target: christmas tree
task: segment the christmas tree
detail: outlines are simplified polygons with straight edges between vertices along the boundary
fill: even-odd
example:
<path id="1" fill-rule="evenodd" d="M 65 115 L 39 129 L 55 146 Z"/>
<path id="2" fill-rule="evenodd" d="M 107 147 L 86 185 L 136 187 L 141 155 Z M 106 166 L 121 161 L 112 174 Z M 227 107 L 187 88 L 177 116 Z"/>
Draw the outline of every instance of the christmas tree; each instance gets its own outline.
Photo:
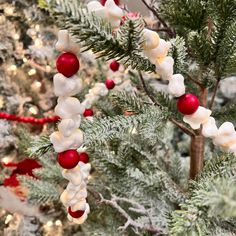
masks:
<path id="1" fill-rule="evenodd" d="M 83 134 L 83 138 L 76 140 L 77 151 L 68 154 L 68 142 L 58 141 L 52 130 L 37 138 L 32 137 L 32 141 L 26 140 L 29 155 L 38 161 L 41 166 L 33 170 L 31 176 L 22 175 L 18 177 L 20 183 L 28 188 L 28 202 L 42 207 L 41 212 L 50 219 L 44 227 L 59 226 L 59 219 L 63 224 L 64 235 L 235 235 L 236 200 L 235 175 L 235 154 L 236 134 L 234 128 L 236 114 L 233 94 L 225 89 L 225 81 L 233 81 L 236 70 L 236 24 L 236 1 L 216 0 L 187 1 L 183 0 L 151 1 L 140 0 L 136 2 L 146 7 L 149 13 L 143 17 L 118 1 L 110 0 L 85 4 L 76 0 L 39 0 L 39 8 L 61 29 L 56 49 L 67 52 L 57 58 L 57 70 L 61 73 L 54 76 L 54 91 L 59 98 L 55 111 L 61 119 L 56 132 L 67 133 L 69 129 L 62 129 L 68 113 L 84 115 L 79 128 Z M 66 217 L 68 211 L 69 219 L 80 218 L 85 214 L 85 209 L 79 216 L 70 206 L 67 210 L 60 201 L 60 197 L 69 180 L 72 185 L 79 180 L 79 176 L 67 177 L 79 162 L 81 170 L 88 163 L 88 155 L 92 168 L 88 181 L 86 197 L 91 209 L 86 221 L 82 224 L 70 224 Z M 79 62 L 73 53 L 74 49 L 65 30 L 69 31 L 71 38 L 83 49 L 77 54 Z M 76 87 L 59 86 L 57 81 L 65 81 L 76 82 Z M 87 110 L 80 111 L 80 102 L 69 102 L 76 91 L 80 91 L 75 96 Z M 79 70 L 79 78 L 86 83 L 83 89 L 79 86 L 80 80 L 72 76 Z M 66 161 L 69 157 L 76 160 L 76 164 Z M 67 93 L 66 99 L 62 99 L 62 91 Z M 73 140 L 70 133 L 67 138 Z M 43 222 L 42 217 L 37 217 Z"/>

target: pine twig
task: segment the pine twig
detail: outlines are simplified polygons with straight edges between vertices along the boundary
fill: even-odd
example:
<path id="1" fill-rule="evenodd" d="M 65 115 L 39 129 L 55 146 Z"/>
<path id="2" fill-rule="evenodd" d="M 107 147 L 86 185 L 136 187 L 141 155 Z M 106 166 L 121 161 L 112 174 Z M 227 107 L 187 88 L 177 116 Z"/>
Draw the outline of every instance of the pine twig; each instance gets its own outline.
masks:
<path id="1" fill-rule="evenodd" d="M 214 88 L 212 97 L 209 107 L 209 109 L 213 109 L 212 108 L 214 104 L 215 99 L 219 85 L 220 81 L 220 78 L 218 78 L 216 84 Z"/>
<path id="2" fill-rule="evenodd" d="M 175 37 L 175 33 L 167 24 L 160 16 L 157 12 L 157 11 L 154 7 L 147 5 L 149 4 L 145 1 L 147 0 L 141 0 L 143 3 L 153 14 L 159 21 L 164 27 L 165 30 L 164 31 L 171 37 Z"/>
<path id="3" fill-rule="evenodd" d="M 129 200 L 129 199 L 120 198 L 113 195 L 112 196 L 111 200 L 106 199 L 105 200 L 101 194 L 99 194 L 101 199 L 99 203 L 103 203 L 109 205 L 115 209 L 126 219 L 126 223 L 122 226 L 118 228 L 123 231 L 127 229 L 127 227 L 132 226 L 137 229 L 143 230 L 147 231 L 156 235 L 160 235 L 162 234 L 162 230 L 151 225 L 149 227 L 133 220 L 129 215 L 122 207 L 118 205 L 117 201 L 123 201 L 131 204 L 136 206 L 134 207 L 140 207 L 141 205 L 137 203 L 134 204 L 134 202 Z M 141 215 L 143 212 L 144 206 L 142 206 L 141 209 Z"/>
<path id="4" fill-rule="evenodd" d="M 156 100 L 150 93 L 147 87 L 142 74 L 139 70 L 138 74 L 139 72 L 139 77 L 143 86 L 143 88 L 147 95 L 151 100 L 154 104 L 160 107 L 162 106 L 156 101 Z M 182 131 L 190 136 L 195 136 L 195 133 L 193 131 L 186 127 L 182 124 L 177 121 L 173 118 L 171 118 L 170 121 L 182 130 Z"/>

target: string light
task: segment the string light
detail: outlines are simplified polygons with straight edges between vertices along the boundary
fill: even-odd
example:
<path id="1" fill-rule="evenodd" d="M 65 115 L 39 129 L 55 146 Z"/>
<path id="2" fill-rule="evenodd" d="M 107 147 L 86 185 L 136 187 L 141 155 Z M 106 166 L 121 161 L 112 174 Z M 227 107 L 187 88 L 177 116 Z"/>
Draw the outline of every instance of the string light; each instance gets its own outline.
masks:
<path id="1" fill-rule="evenodd" d="M 35 30 L 38 31 L 40 30 L 40 25 L 38 24 L 35 25 Z"/>
<path id="2" fill-rule="evenodd" d="M 32 85 L 31 84 L 32 89 L 37 90 L 39 90 L 41 88 L 42 84 L 42 83 L 38 81 L 34 81 Z"/>
<path id="3" fill-rule="evenodd" d="M 9 6 L 4 9 L 6 10 L 4 10 L 7 15 L 12 15 L 14 12 L 14 8 Z"/>
<path id="4" fill-rule="evenodd" d="M 55 223 L 56 226 L 62 226 L 62 222 L 60 220 L 56 220 Z"/>
<path id="5" fill-rule="evenodd" d="M 13 37 L 15 40 L 19 40 L 20 39 L 20 35 L 17 33 L 16 32 L 13 36 Z"/>
<path id="6" fill-rule="evenodd" d="M 25 57 L 23 59 L 24 64 L 25 63 L 29 60 Z"/>
<path id="7" fill-rule="evenodd" d="M 35 40 L 35 46 L 38 47 L 42 46 L 42 40 L 38 38 L 36 39 Z"/>
<path id="8" fill-rule="evenodd" d="M 52 227 L 53 226 L 53 222 L 52 221 L 48 221 L 46 225 L 49 227 Z"/>
<path id="9" fill-rule="evenodd" d="M 31 76 L 36 74 L 36 70 L 35 69 L 31 69 L 28 71 L 28 75 Z"/>
<path id="10" fill-rule="evenodd" d="M 51 68 L 48 64 L 46 67 L 46 72 L 50 72 L 51 70 Z"/>
<path id="11" fill-rule="evenodd" d="M 8 214 L 5 221 L 5 224 L 8 224 L 13 218 L 13 216 L 9 214 Z"/>
<path id="12" fill-rule="evenodd" d="M 8 67 L 8 71 L 16 71 L 17 67 L 16 65 L 12 65 Z"/>
<path id="13" fill-rule="evenodd" d="M 7 164 L 11 162 L 11 158 L 7 157 L 5 157 L 1 159 L 1 161 L 2 163 Z"/>
<path id="14" fill-rule="evenodd" d="M 37 115 L 38 113 L 39 112 L 37 107 L 35 106 L 33 106 L 29 108 L 29 113 L 31 113 L 33 115 Z"/>

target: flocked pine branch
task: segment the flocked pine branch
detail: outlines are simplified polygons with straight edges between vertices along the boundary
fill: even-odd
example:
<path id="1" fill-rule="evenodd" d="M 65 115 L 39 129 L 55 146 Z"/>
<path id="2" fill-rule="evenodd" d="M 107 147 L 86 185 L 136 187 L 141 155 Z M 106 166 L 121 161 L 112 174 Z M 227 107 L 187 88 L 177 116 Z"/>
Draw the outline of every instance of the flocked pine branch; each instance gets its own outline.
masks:
<path id="1" fill-rule="evenodd" d="M 56 1 L 50 1 L 47 5 L 46 1 L 45 3 L 57 19 L 58 23 L 65 29 L 68 29 L 78 42 L 82 43 L 83 47 L 87 50 L 91 49 L 99 57 L 104 57 L 107 59 L 115 58 L 121 61 L 125 66 L 129 66 L 133 69 L 148 71 L 152 72 L 155 71 L 155 67 L 147 58 L 142 55 L 140 46 L 142 42 L 140 38 L 144 23 L 139 19 L 127 19 L 124 24 L 120 28 L 117 33 L 113 33 L 110 24 L 97 17 L 93 14 L 89 12 L 84 7 L 83 10 L 77 0 L 63 1 L 65 0 L 58 0 Z"/>

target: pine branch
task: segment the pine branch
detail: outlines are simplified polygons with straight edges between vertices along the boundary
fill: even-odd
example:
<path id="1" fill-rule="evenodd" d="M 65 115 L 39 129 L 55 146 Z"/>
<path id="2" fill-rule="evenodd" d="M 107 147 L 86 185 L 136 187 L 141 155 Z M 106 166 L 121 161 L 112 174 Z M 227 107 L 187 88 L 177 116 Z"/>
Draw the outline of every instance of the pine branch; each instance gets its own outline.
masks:
<path id="1" fill-rule="evenodd" d="M 111 26 L 100 18 L 96 17 L 85 9 L 82 9 L 76 0 L 66 1 L 62 0 L 58 0 L 57 3 L 50 6 L 51 11 L 55 16 L 60 25 L 65 29 L 69 29 L 72 35 L 74 36 L 78 43 L 83 43 L 85 51 L 90 49 L 100 57 L 104 57 L 108 60 L 114 58 L 121 61 L 124 65 L 133 69 L 155 72 L 155 65 L 151 64 L 150 61 L 141 54 L 141 32 L 143 28 L 143 24 L 142 20 L 134 20 L 128 19 L 115 35 L 112 32 Z"/>

